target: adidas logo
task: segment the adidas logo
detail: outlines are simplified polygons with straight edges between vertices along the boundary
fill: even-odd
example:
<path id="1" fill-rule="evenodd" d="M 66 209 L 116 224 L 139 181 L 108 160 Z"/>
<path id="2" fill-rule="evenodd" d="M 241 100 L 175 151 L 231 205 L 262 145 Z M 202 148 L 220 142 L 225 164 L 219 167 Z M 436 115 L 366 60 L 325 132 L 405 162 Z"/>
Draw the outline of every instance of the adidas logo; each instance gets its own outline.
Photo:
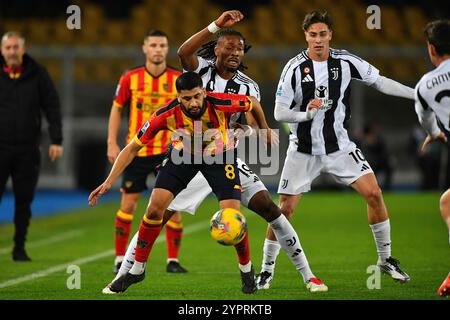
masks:
<path id="1" fill-rule="evenodd" d="M 314 81 L 312 77 L 308 74 L 303 78 L 302 83 L 308 82 L 312 82 Z"/>
<path id="2" fill-rule="evenodd" d="M 362 172 L 366 170 L 370 169 L 370 167 L 368 165 L 364 164 L 363 165 L 361 169 L 361 173 Z"/>

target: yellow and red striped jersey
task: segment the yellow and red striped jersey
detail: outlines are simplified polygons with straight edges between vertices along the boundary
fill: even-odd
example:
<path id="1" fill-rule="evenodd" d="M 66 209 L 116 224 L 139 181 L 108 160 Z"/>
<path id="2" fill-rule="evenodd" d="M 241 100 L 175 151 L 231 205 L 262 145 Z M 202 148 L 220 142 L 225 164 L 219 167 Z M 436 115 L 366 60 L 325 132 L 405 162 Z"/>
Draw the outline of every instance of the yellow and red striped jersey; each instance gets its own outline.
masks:
<path id="1" fill-rule="evenodd" d="M 230 135 L 229 128 L 230 117 L 233 113 L 250 111 L 252 107 L 252 103 L 248 96 L 243 95 L 208 92 L 205 99 L 201 115 L 194 119 L 185 113 L 180 102 L 176 99 L 159 109 L 153 114 L 148 122 L 143 125 L 141 129 L 135 137 L 135 142 L 144 147 L 150 141 L 162 130 L 169 130 L 173 132 L 180 130 L 181 136 L 190 136 L 192 144 L 194 140 L 193 137 L 195 133 L 201 134 L 202 140 L 202 146 L 201 151 L 211 154 L 217 154 L 225 151 L 234 148 L 234 136 Z M 192 154 L 193 146 L 188 144 L 183 140 L 183 148 Z M 178 145 L 180 141 L 174 138 L 173 143 Z"/>
<path id="2" fill-rule="evenodd" d="M 156 77 L 150 74 L 144 65 L 130 70 L 124 73 L 120 79 L 113 102 L 114 107 L 122 108 L 129 104 L 129 125 L 127 139 L 128 144 L 142 126 L 159 107 L 176 98 L 176 93 L 175 82 L 181 72 L 173 68 L 169 67 L 160 75 Z M 137 156 L 142 157 L 162 154 L 166 152 L 168 143 L 170 143 L 171 131 L 163 130 L 156 135 L 138 152 Z"/>

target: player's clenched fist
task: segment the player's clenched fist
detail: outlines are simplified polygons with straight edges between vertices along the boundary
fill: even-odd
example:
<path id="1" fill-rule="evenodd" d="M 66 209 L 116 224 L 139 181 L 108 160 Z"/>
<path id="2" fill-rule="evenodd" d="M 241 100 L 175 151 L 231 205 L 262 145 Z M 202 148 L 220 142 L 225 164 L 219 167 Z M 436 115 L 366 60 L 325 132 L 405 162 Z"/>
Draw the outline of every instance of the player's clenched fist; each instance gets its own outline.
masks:
<path id="1" fill-rule="evenodd" d="M 322 105 L 323 103 L 321 99 L 314 99 L 310 101 L 307 106 L 307 117 L 308 119 L 312 119 L 317 113 L 319 109 Z"/>
<path id="2" fill-rule="evenodd" d="M 316 109 L 320 108 L 322 105 L 322 100 L 317 98 L 312 100 L 308 103 L 307 108 L 308 110 L 316 108 L 314 109 Z"/>
<path id="3" fill-rule="evenodd" d="M 221 16 L 217 19 L 214 21 L 218 28 L 227 28 L 232 26 L 244 18 L 244 16 L 240 11 L 236 10 L 230 10 L 232 11 L 227 11 L 223 12 Z"/>
<path id="4" fill-rule="evenodd" d="M 111 187 L 111 183 L 105 181 L 105 182 L 98 187 L 90 194 L 88 199 L 90 207 L 96 205 L 100 197 L 108 191 Z"/>

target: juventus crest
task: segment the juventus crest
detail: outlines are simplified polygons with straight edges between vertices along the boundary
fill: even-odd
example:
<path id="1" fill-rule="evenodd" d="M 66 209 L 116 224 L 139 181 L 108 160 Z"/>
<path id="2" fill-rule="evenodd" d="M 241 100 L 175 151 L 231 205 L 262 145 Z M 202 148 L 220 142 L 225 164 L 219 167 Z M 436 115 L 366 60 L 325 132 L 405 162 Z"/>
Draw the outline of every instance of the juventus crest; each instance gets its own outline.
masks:
<path id="1" fill-rule="evenodd" d="M 333 80 L 337 80 L 339 76 L 339 68 L 335 67 L 336 68 L 331 68 L 330 70 L 332 74 L 332 76 L 331 74 Z"/>

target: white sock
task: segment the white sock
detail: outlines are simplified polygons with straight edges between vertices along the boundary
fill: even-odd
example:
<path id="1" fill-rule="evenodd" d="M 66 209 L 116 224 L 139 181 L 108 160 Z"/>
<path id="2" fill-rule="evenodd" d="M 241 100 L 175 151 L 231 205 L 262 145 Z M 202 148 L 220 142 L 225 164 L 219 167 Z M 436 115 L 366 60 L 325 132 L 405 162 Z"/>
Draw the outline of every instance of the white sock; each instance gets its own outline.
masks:
<path id="1" fill-rule="evenodd" d="M 275 265 L 277 256 L 278 256 L 281 247 L 278 242 L 279 241 L 273 241 L 266 238 L 264 242 L 263 253 L 263 259 L 262 263 L 261 272 L 268 272 L 273 274 L 274 272 Z"/>
<path id="2" fill-rule="evenodd" d="M 119 277 L 127 273 L 132 267 L 134 263 L 135 259 L 134 260 L 135 254 L 135 248 L 137 244 L 138 235 L 137 231 L 129 244 L 124 258 L 123 258 L 121 266 L 116 276 L 113 281 L 117 280 Z"/>
<path id="3" fill-rule="evenodd" d="M 114 265 L 118 265 L 116 264 L 123 262 L 124 256 L 116 256 L 114 261 Z"/>
<path id="4" fill-rule="evenodd" d="M 391 256 L 391 250 L 390 227 L 390 222 L 388 218 L 387 220 L 382 222 L 370 225 L 370 227 L 372 230 L 377 248 L 377 252 L 380 260 L 383 262 Z"/>
<path id="5" fill-rule="evenodd" d="M 239 264 L 239 268 L 241 272 L 247 273 L 251 271 L 251 268 L 252 264 L 250 260 L 246 265 L 243 265 Z"/>
<path id="6" fill-rule="evenodd" d="M 134 275 L 138 275 L 142 274 L 145 270 L 146 263 L 144 262 L 142 262 L 134 261 L 134 263 L 132 267 L 129 271 L 130 273 Z"/>
<path id="7" fill-rule="evenodd" d="M 305 284 L 310 278 L 315 277 L 311 270 L 305 254 L 301 246 L 300 240 L 296 232 L 290 223 L 284 215 L 279 215 L 281 216 L 269 223 L 274 233 L 278 240 L 279 245 L 285 250 L 289 257 L 291 261 L 299 272 L 302 274 Z"/>

